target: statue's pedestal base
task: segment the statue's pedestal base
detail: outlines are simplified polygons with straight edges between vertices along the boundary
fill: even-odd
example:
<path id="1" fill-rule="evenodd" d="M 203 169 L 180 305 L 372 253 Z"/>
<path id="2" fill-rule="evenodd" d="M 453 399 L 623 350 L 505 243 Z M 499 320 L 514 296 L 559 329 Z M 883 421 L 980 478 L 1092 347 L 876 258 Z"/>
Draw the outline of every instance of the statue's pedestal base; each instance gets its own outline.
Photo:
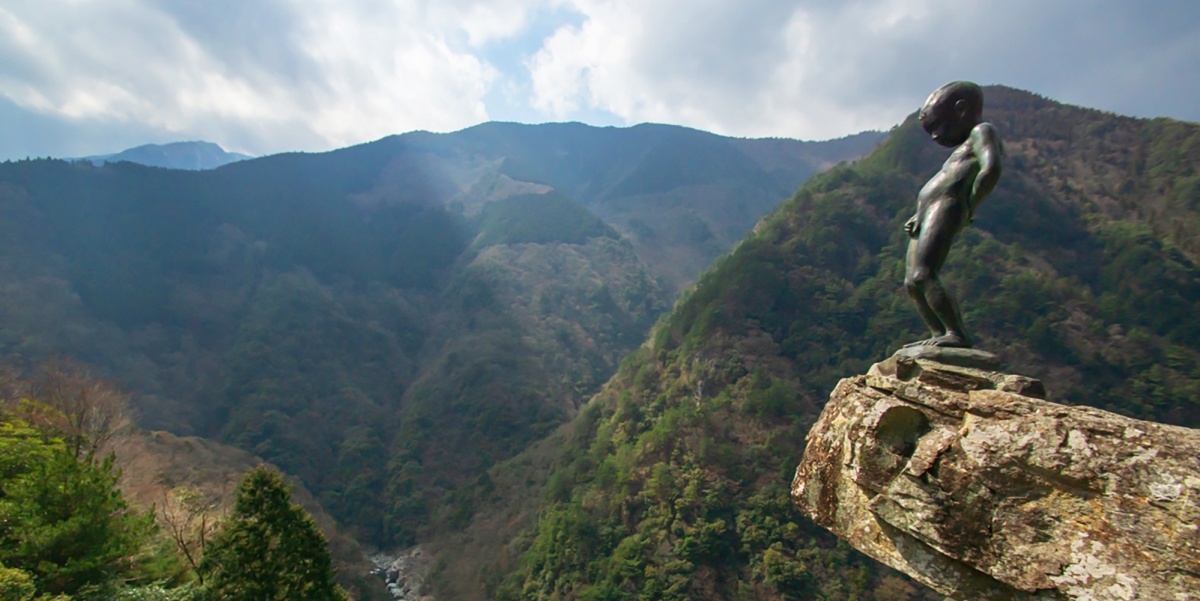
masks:
<path id="1" fill-rule="evenodd" d="M 901 348 L 892 355 L 896 357 L 905 357 L 932 361 L 947 365 L 996 371 L 1001 371 L 1005 366 L 1004 362 L 995 354 L 977 349 L 931 346 L 913 346 Z"/>

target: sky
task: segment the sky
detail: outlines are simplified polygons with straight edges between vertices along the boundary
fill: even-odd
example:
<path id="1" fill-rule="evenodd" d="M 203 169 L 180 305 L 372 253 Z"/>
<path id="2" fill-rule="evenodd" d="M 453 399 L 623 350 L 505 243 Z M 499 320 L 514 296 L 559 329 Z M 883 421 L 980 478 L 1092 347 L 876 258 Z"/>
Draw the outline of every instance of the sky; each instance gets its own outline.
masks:
<path id="1" fill-rule="evenodd" d="M 577 121 L 604 126 L 653 122 L 683 125 L 731 136 L 827 139 L 897 124 L 941 84 L 958 79 L 1023 88 L 1060 101 L 1128 115 L 1200 121 L 1200 3 L 1193 0 L 1007 0 L 1001 3 L 969 0 L 0 0 L 0 160 L 45 156 L 70 157 L 114 152 L 141 144 L 203 139 L 249 155 L 330 150 L 412 130 L 453 131 L 491 120 L 524 122 Z"/>

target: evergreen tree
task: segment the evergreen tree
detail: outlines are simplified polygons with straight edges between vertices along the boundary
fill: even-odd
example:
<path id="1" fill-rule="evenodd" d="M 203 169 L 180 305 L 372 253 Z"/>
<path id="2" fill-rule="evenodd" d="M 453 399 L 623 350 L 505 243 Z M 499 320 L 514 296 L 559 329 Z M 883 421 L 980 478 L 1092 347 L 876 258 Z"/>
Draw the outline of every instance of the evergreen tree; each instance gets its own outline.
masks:
<path id="1" fill-rule="evenodd" d="M 207 547 L 199 568 L 205 579 L 205 587 L 211 598 L 227 601 L 256 601 L 304 599 L 310 601 L 344 601 L 349 597 L 334 581 L 335 574 L 325 538 L 307 512 L 290 502 L 291 490 L 276 471 L 261 467 L 249 472 L 240 483 L 231 518 Z"/>
<path id="2" fill-rule="evenodd" d="M 73 594 L 85 588 L 97 590 L 122 579 L 134 576 L 136 568 L 133 558 L 151 532 L 152 525 L 149 516 L 140 515 L 129 508 L 116 486 L 118 475 L 113 466 L 111 457 L 95 465 L 77 460 L 59 439 L 45 439 L 42 434 L 21 420 L 5 417 L 0 422 L 0 560 L 6 566 L 31 574 L 40 592 Z"/>
<path id="3" fill-rule="evenodd" d="M 0 601 L 28 601 L 33 598 L 36 593 L 36 587 L 32 575 L 19 569 L 5 567 L 0 563 Z"/>

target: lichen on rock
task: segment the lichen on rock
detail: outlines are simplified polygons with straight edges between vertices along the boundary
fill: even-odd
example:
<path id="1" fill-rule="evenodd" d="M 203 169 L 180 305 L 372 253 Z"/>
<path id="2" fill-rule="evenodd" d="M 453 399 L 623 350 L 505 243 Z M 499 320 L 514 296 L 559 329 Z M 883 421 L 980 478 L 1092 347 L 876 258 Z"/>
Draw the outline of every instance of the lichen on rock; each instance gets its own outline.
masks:
<path id="1" fill-rule="evenodd" d="M 1200 600 L 1200 431 L 1136 420 L 1092 408 L 1064 406 L 1046 401 L 1042 383 L 1029 377 L 897 355 L 872 367 L 867 374 L 841 380 L 811 433 L 793 484 L 792 497 L 803 512 L 863 552 L 957 601 L 1053 599 L 1087 601 Z"/>

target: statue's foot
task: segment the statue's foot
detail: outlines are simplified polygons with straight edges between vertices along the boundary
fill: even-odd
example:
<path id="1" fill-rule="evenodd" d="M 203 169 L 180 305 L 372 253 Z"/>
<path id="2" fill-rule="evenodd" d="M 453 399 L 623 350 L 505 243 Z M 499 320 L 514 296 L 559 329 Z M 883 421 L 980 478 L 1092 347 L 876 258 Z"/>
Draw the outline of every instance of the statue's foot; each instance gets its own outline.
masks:
<path id="1" fill-rule="evenodd" d="M 948 333 L 944 334 L 906 344 L 901 348 L 906 348 L 922 346 L 955 347 L 953 348 L 970 348 L 971 344 L 964 336 L 956 333 Z"/>
<path id="2" fill-rule="evenodd" d="M 964 348 L 970 348 L 971 344 L 966 337 L 956 333 L 951 332 L 940 336 L 934 337 L 924 341 L 925 345 L 930 346 Z"/>

